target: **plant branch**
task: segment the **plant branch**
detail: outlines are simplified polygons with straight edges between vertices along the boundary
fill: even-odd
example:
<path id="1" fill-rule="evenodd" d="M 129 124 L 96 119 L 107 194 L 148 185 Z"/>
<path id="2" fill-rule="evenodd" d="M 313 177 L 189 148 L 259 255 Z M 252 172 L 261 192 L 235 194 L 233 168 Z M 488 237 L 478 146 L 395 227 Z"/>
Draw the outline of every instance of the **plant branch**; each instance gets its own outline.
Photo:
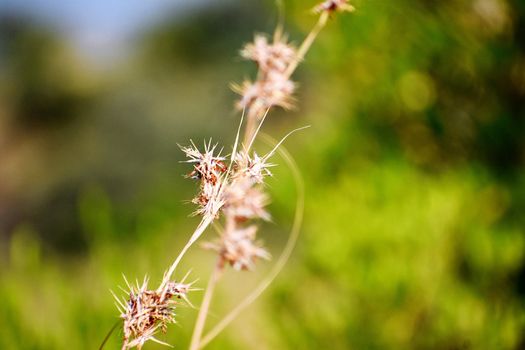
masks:
<path id="1" fill-rule="evenodd" d="M 303 42 L 299 48 L 295 59 L 287 68 L 285 72 L 285 77 L 290 77 L 293 73 L 297 67 L 299 63 L 303 60 L 306 54 L 315 40 L 317 36 L 327 23 L 329 16 L 329 12 L 325 11 L 321 13 L 318 21 Z"/>
<path id="2" fill-rule="evenodd" d="M 167 283 L 169 282 L 177 266 L 187 251 L 193 244 L 202 234 L 205 230 L 211 223 L 213 221 L 213 217 L 207 217 L 202 220 L 192 235 L 189 240 L 179 254 L 164 276 L 163 281 L 159 289 L 163 287 Z"/>
<path id="3" fill-rule="evenodd" d="M 121 320 L 117 320 L 105 337 L 102 343 L 99 348 L 99 350 L 103 350 L 104 347 L 114 331 L 119 325 L 121 322 Z"/>
<path id="4" fill-rule="evenodd" d="M 211 342 L 219 334 L 247 307 L 251 304 L 267 289 L 284 267 L 289 259 L 298 239 L 303 219 L 304 209 L 304 182 L 299 169 L 293 158 L 285 148 L 281 147 L 279 152 L 287 164 L 291 169 L 295 184 L 297 193 L 296 208 L 293 223 L 288 240 L 285 247 L 278 260 L 266 278 L 244 299 L 220 321 L 203 337 L 199 347 L 191 350 L 201 349 Z M 274 145 L 278 142 L 266 134 L 261 134 L 264 140 Z"/>
<path id="5" fill-rule="evenodd" d="M 224 263 L 221 257 L 219 257 L 212 273 L 209 280 L 206 290 L 199 312 L 195 325 L 193 332 L 190 346 L 190 350 L 197 350 L 201 347 L 200 342 L 204 328 L 209 309 L 215 288 L 222 274 Z"/>

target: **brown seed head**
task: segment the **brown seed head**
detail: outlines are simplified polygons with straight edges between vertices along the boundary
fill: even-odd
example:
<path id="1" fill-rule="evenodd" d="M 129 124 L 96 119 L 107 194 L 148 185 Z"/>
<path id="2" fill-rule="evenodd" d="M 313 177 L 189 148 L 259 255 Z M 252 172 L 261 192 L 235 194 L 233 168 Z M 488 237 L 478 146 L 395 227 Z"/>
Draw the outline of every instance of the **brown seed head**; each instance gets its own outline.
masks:
<path id="1" fill-rule="evenodd" d="M 267 109 L 271 107 L 276 106 L 291 110 L 294 106 L 294 100 L 293 95 L 296 87 L 294 82 L 282 74 L 271 72 L 265 80 L 259 80 L 255 82 L 245 81 L 240 85 L 233 85 L 233 90 L 241 95 L 241 99 L 237 102 L 237 108 L 242 109 L 252 108 L 257 110 L 257 116 L 262 116 Z"/>
<path id="2" fill-rule="evenodd" d="M 269 200 L 268 196 L 257 186 L 254 185 L 254 181 L 248 177 L 235 178 L 224 191 L 224 204 L 222 209 L 227 217 L 228 216 L 233 218 L 238 222 L 244 222 L 251 219 L 261 219 L 269 221 L 271 218 L 269 213 L 265 210 L 265 206 L 268 204 Z"/>
<path id="3" fill-rule="evenodd" d="M 209 243 L 204 246 L 207 248 L 217 251 L 225 262 L 229 264 L 236 270 L 253 270 L 255 266 L 255 262 L 259 258 L 267 260 L 271 258 L 270 254 L 258 244 L 255 242 L 257 227 L 253 225 L 246 228 L 232 230 L 223 235 L 217 243 Z"/>
<path id="4" fill-rule="evenodd" d="M 253 180 L 254 183 L 262 184 L 265 177 L 273 175 L 268 168 L 275 166 L 274 164 L 267 163 L 265 158 L 259 156 L 254 152 L 252 157 L 247 152 L 243 151 L 239 152 L 235 158 L 235 165 L 236 171 L 234 175 L 235 178 L 243 177 L 247 177 Z"/>
<path id="5" fill-rule="evenodd" d="M 267 37 L 262 35 L 256 35 L 253 42 L 245 45 L 245 46 L 241 51 L 241 55 L 243 58 L 255 61 L 258 65 L 262 73 L 265 74 L 271 71 L 275 71 L 283 73 L 291 62 L 297 57 L 296 49 L 290 44 L 286 42 L 286 38 L 282 37 L 275 38 L 273 43 L 269 43 Z"/>
<path id="6" fill-rule="evenodd" d="M 275 36 L 273 43 L 270 43 L 266 37 L 261 35 L 256 35 L 253 43 L 247 44 L 241 51 L 241 56 L 247 59 L 255 61 L 259 68 L 258 79 L 254 82 L 246 81 L 239 85 L 234 85 L 233 90 L 242 96 L 236 105 L 240 109 L 250 109 L 253 115 L 260 118 L 269 107 L 278 106 L 287 109 L 293 108 L 293 94 L 295 90 L 295 84 L 290 79 L 286 72 L 289 65 L 296 61 L 297 57 L 297 51 L 293 46 L 286 42 L 286 38 L 282 36 Z"/>
<path id="7" fill-rule="evenodd" d="M 211 141 L 205 145 L 205 149 L 202 154 L 193 143 L 191 147 L 180 147 L 189 160 L 185 162 L 192 163 L 194 170 L 187 176 L 200 180 L 200 191 L 192 201 L 198 207 L 194 214 L 197 215 L 216 217 L 223 203 L 221 189 L 225 180 L 224 175 L 227 170 L 227 166 L 225 162 L 226 158 L 221 156 L 219 151 L 215 156 L 216 145 L 211 146 Z"/>
<path id="8" fill-rule="evenodd" d="M 216 156 L 214 153 L 218 145 L 211 145 L 211 141 L 207 144 L 205 144 L 205 150 L 202 154 L 192 142 L 192 146 L 186 147 L 181 147 L 181 149 L 189 160 L 185 161 L 194 164 L 194 170 L 187 176 L 194 178 L 199 179 L 203 182 L 206 182 L 214 184 L 218 181 L 219 177 L 225 172 L 227 168 L 224 162 L 225 158 L 220 155 L 220 151 Z"/>
<path id="9" fill-rule="evenodd" d="M 191 289 L 189 284 L 174 282 L 169 282 L 163 285 L 156 290 L 148 290 L 148 280 L 146 277 L 141 285 L 131 286 L 126 280 L 129 290 L 129 298 L 124 301 L 115 296 L 117 301 L 117 305 L 124 323 L 123 329 L 124 333 L 124 344 L 123 349 L 130 349 L 135 347 L 140 350 L 146 341 L 150 340 L 161 344 L 168 345 L 155 338 L 155 334 L 159 331 L 165 333 L 167 329 L 167 325 L 171 323 L 175 323 L 175 307 L 182 302 L 173 299 L 173 297 L 186 300 L 187 294 Z"/>
<path id="10" fill-rule="evenodd" d="M 341 12 L 353 12 L 356 8 L 350 4 L 348 0 L 327 0 L 323 2 L 314 7 L 313 11 L 316 13 L 328 12 L 330 13 L 338 11 Z"/>

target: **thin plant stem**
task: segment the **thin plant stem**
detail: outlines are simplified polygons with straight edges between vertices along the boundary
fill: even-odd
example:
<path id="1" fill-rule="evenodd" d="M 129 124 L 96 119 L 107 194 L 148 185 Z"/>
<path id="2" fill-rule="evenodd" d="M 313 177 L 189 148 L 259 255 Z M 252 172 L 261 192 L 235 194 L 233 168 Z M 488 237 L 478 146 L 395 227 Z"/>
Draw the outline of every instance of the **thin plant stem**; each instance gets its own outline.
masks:
<path id="1" fill-rule="evenodd" d="M 243 144 L 246 145 L 249 143 L 253 134 L 257 124 L 256 124 L 259 119 L 259 117 L 257 113 L 257 109 L 252 106 L 251 106 L 248 111 L 246 125 L 243 140 Z"/>
<path id="2" fill-rule="evenodd" d="M 303 59 L 320 32 L 325 26 L 329 18 L 328 10 L 321 13 L 316 24 L 303 41 L 297 52 L 295 59 L 289 64 L 284 74 L 285 77 L 290 77 L 294 72 L 299 64 Z M 253 139 L 257 132 L 254 130 L 256 127 L 256 123 L 259 119 L 258 116 L 252 113 L 253 110 L 257 111 L 259 109 L 251 107 L 248 114 L 246 129 L 244 137 L 244 143 L 247 144 Z M 276 38 L 282 35 L 282 29 L 279 23 L 273 36 Z M 282 2 L 278 0 L 277 3 L 280 10 L 280 15 L 282 15 Z M 262 118 L 263 120 L 271 107 L 270 107 Z M 258 129 L 261 127 L 262 123 L 260 123 Z"/>
<path id="3" fill-rule="evenodd" d="M 275 32 L 274 33 L 274 41 L 276 41 L 282 38 L 284 29 L 284 19 L 285 21 L 284 14 L 285 12 L 283 0 L 276 0 L 275 2 L 277 10 L 278 16 L 278 18 Z"/>
<path id="4" fill-rule="evenodd" d="M 273 281 L 283 268 L 290 256 L 299 235 L 304 208 L 304 190 L 300 173 L 290 154 L 284 150 L 280 149 L 281 154 L 292 170 L 298 191 L 298 199 L 295 219 L 288 241 L 282 254 L 268 277 L 263 281 L 221 321 L 217 324 L 203 340 L 200 347 L 198 345 L 199 340 L 196 340 L 197 329 L 195 329 L 192 339 L 192 345 L 191 350 L 196 350 L 204 346 L 215 337 L 245 308 L 255 301 Z M 285 73 L 286 76 L 290 76 L 295 70 L 297 66 L 304 58 L 317 36 L 326 24 L 328 19 L 328 12 L 323 12 L 319 18 L 319 20 L 300 46 L 296 58 L 288 67 Z M 268 108 L 259 123 L 255 132 L 254 127 L 255 118 L 249 116 L 244 138 L 248 151 L 251 147 L 265 120 L 269 112 L 270 108 Z M 271 151 L 272 155 L 288 135 L 280 142 L 273 142 L 278 145 Z M 208 305 L 206 305 L 206 311 L 200 332 L 202 333 L 206 316 Z M 197 347 L 193 348 L 196 341 Z M 272 138 L 266 136 L 267 140 Z M 211 302 L 205 298 L 205 301 Z M 201 311 L 198 320 L 200 319 Z"/>
<path id="5" fill-rule="evenodd" d="M 230 159 L 230 162 L 227 173 L 228 177 L 232 169 L 232 167 L 235 162 L 235 158 L 237 154 L 237 148 L 239 143 L 240 135 L 241 130 L 244 119 L 246 109 L 244 107 L 242 113 L 241 117 L 237 131 L 235 140 L 232 152 Z"/>
<path id="6" fill-rule="evenodd" d="M 188 241 L 166 273 L 163 279 L 161 286 L 163 286 L 170 281 L 171 277 L 175 271 L 176 268 L 180 261 L 183 257 L 187 251 L 193 244 L 202 234 L 209 225 L 213 221 L 213 217 L 208 217 L 203 219 L 194 232 Z"/>
<path id="7" fill-rule="evenodd" d="M 219 258 L 210 277 L 202 303 L 199 312 L 195 325 L 193 332 L 190 346 L 190 350 L 196 350 L 201 347 L 200 342 L 209 310 L 215 287 L 220 279 L 224 267 L 224 263 L 220 257 Z"/>
<path id="8" fill-rule="evenodd" d="M 102 343 L 99 348 L 99 350 L 103 350 L 104 347 L 114 331 L 119 325 L 122 322 L 119 320 L 115 322 L 115 323 L 109 331 L 105 337 Z"/>
<path id="9" fill-rule="evenodd" d="M 290 136 L 296 132 L 306 129 L 310 127 L 309 125 L 295 129 L 291 131 L 282 138 L 267 155 L 264 156 L 263 159 L 265 161 L 272 157 L 286 139 Z"/>
<path id="10" fill-rule="evenodd" d="M 251 138 L 249 143 L 246 146 L 245 152 L 247 152 L 248 153 L 252 146 L 268 114 L 271 108 L 270 106 L 266 111 L 259 123 L 256 130 L 254 131 L 252 135 L 250 135 Z"/>
<path id="11" fill-rule="evenodd" d="M 306 54 L 315 40 L 317 36 L 324 27 L 328 21 L 329 15 L 328 10 L 321 13 L 318 21 L 304 40 L 298 50 L 295 60 L 290 63 L 285 72 L 285 77 L 290 77 L 293 73 L 297 67 L 299 63 L 303 60 Z"/>
<path id="12" fill-rule="evenodd" d="M 239 303 L 220 321 L 203 337 L 200 343 L 200 348 L 191 349 L 194 350 L 201 349 L 211 342 L 216 337 L 247 307 L 253 303 L 269 286 L 283 269 L 289 259 L 299 237 L 303 220 L 304 210 L 304 182 L 300 171 L 295 161 L 288 151 L 284 147 L 280 147 L 279 152 L 292 172 L 296 188 L 297 194 L 296 206 L 293 223 L 288 240 L 283 251 L 267 277 L 244 299 Z M 276 140 L 265 134 L 261 134 L 262 138 L 273 145 L 278 144 Z"/>

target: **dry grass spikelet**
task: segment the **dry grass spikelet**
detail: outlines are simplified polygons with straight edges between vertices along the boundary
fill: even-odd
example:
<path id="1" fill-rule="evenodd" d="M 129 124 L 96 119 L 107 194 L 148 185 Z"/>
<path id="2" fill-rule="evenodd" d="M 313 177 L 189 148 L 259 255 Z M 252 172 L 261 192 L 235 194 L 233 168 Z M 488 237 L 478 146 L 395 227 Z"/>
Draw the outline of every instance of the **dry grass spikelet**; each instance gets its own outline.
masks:
<path id="1" fill-rule="evenodd" d="M 330 13 L 338 11 L 341 12 L 353 12 L 356 8 L 350 4 L 348 0 L 327 0 L 323 2 L 314 7 L 313 11 L 316 13 L 328 12 Z"/>
<path id="2" fill-rule="evenodd" d="M 271 71 L 275 71 L 284 73 L 289 64 L 296 58 L 296 48 L 287 42 L 286 37 L 275 37 L 273 43 L 269 42 L 266 36 L 258 34 L 255 37 L 253 42 L 246 44 L 240 53 L 243 58 L 254 61 L 258 64 L 259 68 L 263 74 L 267 73 Z"/>
<path id="3" fill-rule="evenodd" d="M 210 141 L 204 145 L 204 152 L 200 152 L 193 142 L 191 146 L 187 147 L 180 147 L 181 149 L 189 159 L 185 162 L 193 164 L 193 171 L 186 176 L 188 177 L 200 180 L 200 190 L 192 202 L 198 206 L 194 214 L 215 218 L 223 204 L 222 196 L 222 190 L 225 180 L 224 175 L 227 170 L 225 162 L 226 157 L 222 157 L 220 151 L 215 154 L 217 144 L 212 145 Z"/>
<path id="4" fill-rule="evenodd" d="M 288 43 L 286 37 L 279 35 L 274 35 L 273 42 L 269 42 L 266 36 L 260 35 L 256 35 L 253 42 L 246 44 L 240 53 L 243 58 L 254 61 L 258 66 L 258 73 L 257 80 L 252 82 L 248 80 L 239 85 L 237 84 L 233 85 L 233 90 L 241 95 L 241 99 L 236 103 L 239 109 L 245 109 L 249 110 L 249 117 L 254 118 L 261 118 L 266 110 L 274 106 L 278 106 L 287 109 L 291 109 L 294 105 L 294 101 L 293 94 L 296 88 L 296 84 L 292 81 L 286 71 L 289 65 L 297 59 L 297 51 L 295 47 Z"/>
<path id="5" fill-rule="evenodd" d="M 203 244 L 204 248 L 210 249 L 216 251 L 219 255 L 222 261 L 231 265 L 233 269 L 240 271 L 241 270 L 254 270 L 256 259 L 261 259 L 270 260 L 271 256 L 259 243 L 255 241 L 256 238 L 257 226 L 253 225 L 244 228 L 237 228 L 229 231 L 221 236 L 217 242 Z"/>
<path id="6" fill-rule="evenodd" d="M 119 298 L 114 294 L 120 314 L 120 317 L 123 321 L 123 338 L 124 338 L 122 350 L 134 348 L 141 349 L 144 344 L 150 340 L 166 346 L 170 345 L 155 338 L 155 336 L 159 331 L 163 333 L 167 331 L 167 324 L 176 323 L 175 316 L 175 310 L 177 306 L 185 302 L 190 305 L 187 295 L 192 289 L 191 287 L 192 283 L 177 282 L 171 281 L 164 283 L 156 290 L 152 290 L 148 289 L 148 278 L 146 277 L 141 285 L 137 282 L 135 286 L 130 285 L 126 279 L 128 290 L 126 293 L 130 296 L 127 300 Z"/>
<path id="7" fill-rule="evenodd" d="M 270 214 L 264 209 L 269 202 L 269 198 L 267 194 L 263 192 L 260 186 L 255 186 L 253 180 L 247 177 L 237 179 L 230 184 L 225 191 L 224 196 L 224 205 L 223 210 L 226 216 L 234 218 L 238 222 L 243 222 L 252 219 L 262 219 L 268 221 L 271 219 Z"/>

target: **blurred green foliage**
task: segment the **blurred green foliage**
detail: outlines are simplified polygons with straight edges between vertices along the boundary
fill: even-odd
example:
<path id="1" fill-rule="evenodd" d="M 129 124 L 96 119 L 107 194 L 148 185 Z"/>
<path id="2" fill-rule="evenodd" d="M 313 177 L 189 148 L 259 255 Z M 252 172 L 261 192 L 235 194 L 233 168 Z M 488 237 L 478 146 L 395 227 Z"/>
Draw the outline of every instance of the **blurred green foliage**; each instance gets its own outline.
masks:
<path id="1" fill-rule="evenodd" d="M 519 0 L 486 0 L 400 1 L 356 0 L 357 13 L 334 17 L 298 71 L 298 110 L 288 113 L 274 112 L 267 127 L 276 137 L 299 125 L 312 124 L 312 128 L 292 137 L 288 145 L 305 174 L 307 197 L 303 234 L 293 258 L 271 289 L 209 348 L 304 349 L 517 349 L 525 348 L 525 110 L 525 4 Z M 244 78 L 253 68 L 239 60 L 235 51 L 257 31 L 271 31 L 275 23 L 274 2 L 242 2 L 211 6 L 181 22 L 165 21 L 139 35 L 136 52 L 112 71 L 98 71 L 72 52 L 57 34 L 25 19 L 7 18 L 0 22 L 0 222 L 0 347 L 4 349 L 96 349 L 118 317 L 109 290 L 123 284 L 122 273 L 132 279 L 150 275 L 154 284 L 183 244 L 197 219 L 186 218 L 192 207 L 182 204 L 194 190 L 180 175 L 188 171 L 176 144 L 212 136 L 224 145 L 231 143 L 238 116 L 232 112 L 233 96 L 227 83 Z M 266 226 L 263 237 L 276 257 L 283 245 L 294 209 L 295 193 L 289 170 L 280 166 L 271 182 L 273 223 Z M 269 267 L 262 264 L 256 273 L 229 274 L 217 295 L 210 322 L 214 322 L 260 279 Z M 285 0 L 287 24 L 293 41 L 298 43 L 316 19 L 306 12 L 314 3 Z M 180 348 L 187 346 L 196 311 L 180 309 L 179 327 L 172 327 L 164 339 Z M 195 249 L 183 264 L 181 272 L 191 268 L 203 287 L 213 256 Z M 114 334 L 106 348 L 118 348 L 119 336 Z M 198 291 L 190 297 L 197 305 L 201 295 Z M 149 343 L 147 349 L 161 348 Z"/>

